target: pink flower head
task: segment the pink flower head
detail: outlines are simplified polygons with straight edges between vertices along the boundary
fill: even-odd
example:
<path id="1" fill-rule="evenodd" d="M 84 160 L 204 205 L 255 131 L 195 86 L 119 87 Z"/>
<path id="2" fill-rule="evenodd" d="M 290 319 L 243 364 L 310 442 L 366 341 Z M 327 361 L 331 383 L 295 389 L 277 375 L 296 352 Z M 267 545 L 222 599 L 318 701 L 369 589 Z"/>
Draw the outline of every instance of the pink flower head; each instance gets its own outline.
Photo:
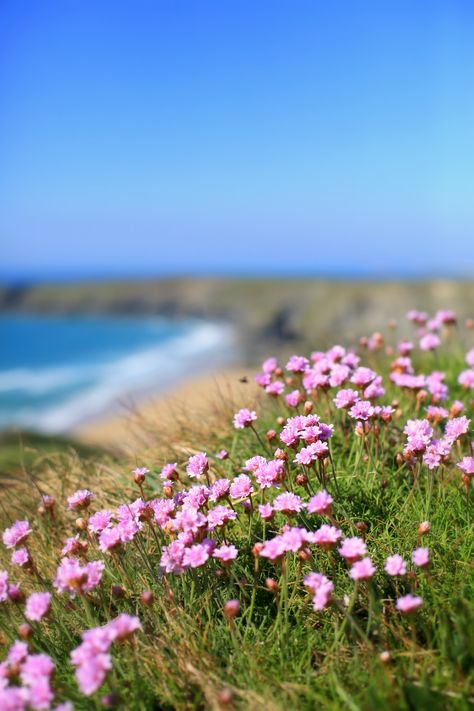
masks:
<path id="1" fill-rule="evenodd" d="M 466 475 L 470 477 L 474 475 L 474 457 L 470 456 L 465 456 L 458 464 L 457 462 L 457 467 L 461 469 L 464 473 Z"/>
<path id="2" fill-rule="evenodd" d="M 99 549 L 104 553 L 110 550 L 112 550 L 118 547 L 122 544 L 121 530 L 120 527 L 123 524 L 119 524 L 119 525 L 113 528 L 108 527 L 103 530 L 99 535 L 98 542 L 99 540 Z"/>
<path id="3" fill-rule="evenodd" d="M 108 510 L 104 510 L 97 512 L 91 516 L 88 521 L 88 526 L 89 530 L 96 534 L 102 531 L 110 525 L 113 515 L 112 511 Z"/>
<path id="4" fill-rule="evenodd" d="M 241 474 L 234 479 L 230 487 L 229 493 L 232 498 L 245 498 L 249 496 L 254 490 L 250 479 L 246 474 Z"/>
<path id="5" fill-rule="evenodd" d="M 16 521 L 10 528 L 4 529 L 2 541 L 7 548 L 12 548 L 17 546 L 21 543 L 23 543 L 32 531 L 27 520 L 23 520 L 19 521 Z"/>
<path id="6" fill-rule="evenodd" d="M 251 426 L 253 421 L 257 420 L 257 415 L 255 411 L 252 411 L 246 408 L 243 408 L 234 415 L 233 422 L 235 429 L 243 429 L 247 427 Z"/>
<path id="7" fill-rule="evenodd" d="M 440 339 L 437 335 L 432 333 L 428 333 L 420 339 L 419 344 L 420 350 L 425 351 L 434 350 L 439 347 L 441 343 Z"/>
<path id="8" fill-rule="evenodd" d="M 269 520 L 273 517 L 275 513 L 275 509 L 273 507 L 270 503 L 265 503 L 267 504 L 259 504 L 258 509 L 261 517 L 265 520 Z"/>
<path id="9" fill-rule="evenodd" d="M 470 368 L 465 370 L 461 372 L 458 378 L 458 383 L 462 386 L 467 389 L 474 389 L 474 368 Z"/>
<path id="10" fill-rule="evenodd" d="M 319 573 L 312 572 L 305 576 L 303 581 L 304 585 L 313 593 L 313 609 L 316 611 L 320 611 L 329 604 L 334 587 L 334 584 L 325 576 Z"/>
<path id="11" fill-rule="evenodd" d="M 361 580 L 370 579 L 375 573 L 376 569 L 371 560 L 369 556 L 355 562 L 352 566 L 349 572 L 350 577 L 354 580 Z"/>
<path id="12" fill-rule="evenodd" d="M 57 570 L 54 585 L 59 593 L 67 592 L 74 596 L 79 592 L 88 592 L 97 586 L 100 582 L 104 568 L 105 567 L 103 561 L 92 561 L 83 566 L 76 559 L 67 558 L 63 558 Z"/>
<path id="13" fill-rule="evenodd" d="M 358 367 L 354 372 L 349 381 L 360 387 L 365 387 L 376 378 L 377 375 L 374 371 L 367 367 Z"/>
<path id="14" fill-rule="evenodd" d="M 5 602 L 8 598 L 8 572 L 4 570 L 0 572 L 0 602 Z"/>
<path id="15" fill-rule="evenodd" d="M 293 372 L 303 372 L 309 367 L 309 363 L 308 359 L 302 356 L 294 355 L 293 354 L 285 366 L 288 371 Z"/>
<path id="16" fill-rule="evenodd" d="M 274 357 L 270 357 L 265 360 L 262 365 L 262 371 L 265 373 L 272 373 L 277 369 L 278 365 L 277 359 Z"/>
<path id="17" fill-rule="evenodd" d="M 192 478 L 196 477 L 200 477 L 208 471 L 209 465 L 207 457 L 205 453 L 199 452 L 189 458 L 188 463 L 186 469 L 187 474 Z"/>
<path id="18" fill-rule="evenodd" d="M 375 414 L 374 408 L 369 400 L 360 400 L 351 407 L 349 411 L 349 416 L 354 419 L 361 421 L 366 421 L 370 418 Z"/>
<path id="19" fill-rule="evenodd" d="M 276 497 L 273 502 L 273 506 L 275 510 L 283 513 L 287 515 L 291 515 L 297 513 L 302 510 L 303 506 L 301 499 L 299 496 L 291 492 L 284 492 Z"/>
<path id="20" fill-rule="evenodd" d="M 169 481 L 174 480 L 178 477 L 177 470 L 177 462 L 173 463 L 168 463 L 163 466 L 160 474 L 160 478 L 164 481 Z"/>
<path id="21" fill-rule="evenodd" d="M 413 349 L 415 345 L 411 342 L 407 340 L 402 340 L 398 343 L 397 348 L 398 352 L 403 356 L 408 356 Z"/>
<path id="22" fill-rule="evenodd" d="M 445 430 L 445 437 L 449 440 L 453 442 L 460 438 L 462 435 L 467 434 L 469 430 L 469 427 L 471 420 L 464 416 L 453 418 L 446 423 Z"/>
<path id="23" fill-rule="evenodd" d="M 25 615 L 30 621 L 40 621 L 49 611 L 51 607 L 51 594 L 48 592 L 34 592 L 28 597 L 26 602 Z"/>
<path id="24" fill-rule="evenodd" d="M 230 483 L 228 479 L 223 478 L 215 481 L 212 485 L 210 491 L 209 500 L 213 502 L 217 501 L 222 498 L 226 497 L 229 491 Z"/>
<path id="25" fill-rule="evenodd" d="M 352 407 L 358 401 L 359 397 L 358 392 L 352 389 L 342 389 L 337 392 L 335 397 L 333 401 L 338 409 L 348 409 Z"/>
<path id="26" fill-rule="evenodd" d="M 224 460 L 228 458 L 229 456 L 228 450 L 222 449 L 216 454 L 217 459 Z"/>
<path id="27" fill-rule="evenodd" d="M 263 489 L 274 486 L 283 478 L 284 472 L 284 461 L 276 459 L 269 462 L 264 461 L 264 463 L 255 470 L 255 478 L 261 489 Z"/>
<path id="28" fill-rule="evenodd" d="M 87 508 L 95 494 L 87 489 L 81 489 L 83 490 L 78 490 L 72 495 L 67 498 L 68 507 L 70 510 Z"/>
<path id="29" fill-rule="evenodd" d="M 144 477 L 151 471 L 146 467 L 137 467 L 132 470 L 133 474 L 138 476 L 140 477 Z"/>
<path id="30" fill-rule="evenodd" d="M 428 566 L 430 561 L 429 554 L 429 549 L 425 547 L 418 547 L 413 551 L 412 556 L 412 562 L 418 567 L 424 568 Z"/>
<path id="31" fill-rule="evenodd" d="M 317 531 L 308 535 L 309 542 L 328 548 L 335 546 L 342 536 L 342 532 L 334 526 L 331 525 L 323 524 Z"/>
<path id="32" fill-rule="evenodd" d="M 418 325 L 423 325 L 427 322 L 428 318 L 428 314 L 426 312 L 418 311 L 413 309 L 407 312 L 407 319 Z"/>
<path id="33" fill-rule="evenodd" d="M 311 497 L 307 505 L 307 509 L 308 513 L 313 514 L 325 515 L 330 513 L 332 508 L 333 498 L 329 495 L 327 491 L 323 490 Z"/>
<path id="34" fill-rule="evenodd" d="M 276 397 L 282 394 L 285 388 L 285 384 L 279 380 L 269 383 L 265 388 L 265 392 L 269 395 Z"/>
<path id="35" fill-rule="evenodd" d="M 421 597 L 412 595 L 413 594 L 408 594 L 404 596 L 397 599 L 396 604 L 396 609 L 404 614 L 408 614 L 414 611 L 420 607 L 423 603 L 423 599 Z"/>
<path id="36" fill-rule="evenodd" d="M 238 553 L 237 548 L 233 545 L 223 545 L 213 551 L 213 557 L 218 559 L 224 564 L 232 562 L 237 557 Z"/>
<path id="37" fill-rule="evenodd" d="M 123 641 L 131 636 L 137 630 L 141 629 L 141 625 L 138 617 L 132 616 L 125 613 L 121 613 L 106 625 L 106 629 L 109 636 L 112 641 Z"/>
<path id="38" fill-rule="evenodd" d="M 398 554 L 394 554 L 386 559 L 384 570 L 391 576 L 402 576 L 406 574 L 406 563 L 402 556 Z"/>
<path id="39" fill-rule="evenodd" d="M 14 550 L 11 557 L 11 561 L 12 565 L 17 565 L 22 567 L 27 565 L 31 562 L 31 558 L 29 552 L 27 548 L 22 547 Z"/>
<path id="40" fill-rule="evenodd" d="M 260 551 L 260 556 L 267 558 L 270 560 L 275 561 L 279 560 L 287 551 L 287 547 L 284 542 L 281 536 L 275 536 L 275 537 L 266 541 L 263 545 Z"/>
<path id="41" fill-rule="evenodd" d="M 88 547 L 88 542 L 80 540 L 78 533 L 76 536 L 68 538 L 65 542 L 63 547 L 61 551 L 61 556 L 65 556 L 82 555 L 87 551 Z"/>
<path id="42" fill-rule="evenodd" d="M 230 521 L 235 520 L 237 515 L 236 512 L 226 506 L 217 506 L 209 510 L 207 518 L 208 524 L 208 529 L 211 531 L 219 527 L 223 527 Z"/>
<path id="43" fill-rule="evenodd" d="M 190 547 L 185 549 L 184 553 L 183 562 L 184 565 L 191 568 L 197 568 L 202 566 L 206 563 L 209 558 L 209 552 L 208 547 L 203 544 L 195 544 Z"/>
<path id="44" fill-rule="evenodd" d="M 293 390 L 292 392 L 287 394 L 285 397 L 285 401 L 288 406 L 292 407 L 296 407 L 302 402 L 303 398 L 303 397 L 302 393 L 298 390 Z"/>
<path id="45" fill-rule="evenodd" d="M 363 539 L 356 537 L 349 537 L 344 539 L 338 550 L 340 556 L 344 558 L 347 562 L 351 564 L 362 558 L 367 552 L 367 547 Z"/>

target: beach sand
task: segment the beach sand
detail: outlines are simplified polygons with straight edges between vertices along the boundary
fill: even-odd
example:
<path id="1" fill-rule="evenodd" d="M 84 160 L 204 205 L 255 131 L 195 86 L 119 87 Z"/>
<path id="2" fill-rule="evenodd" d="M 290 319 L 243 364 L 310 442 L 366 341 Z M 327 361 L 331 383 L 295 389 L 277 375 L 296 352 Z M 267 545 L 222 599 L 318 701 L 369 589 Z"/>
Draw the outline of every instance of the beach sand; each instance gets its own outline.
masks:
<path id="1" fill-rule="evenodd" d="M 255 369 L 233 367 L 212 374 L 198 376 L 184 380 L 180 385 L 168 392 L 156 394 L 144 399 L 122 401 L 118 412 L 81 425 L 72 431 L 71 435 L 77 440 L 86 444 L 99 446 L 112 451 L 130 454 L 140 447 L 147 447 L 158 440 L 168 443 L 183 438 L 184 432 L 194 429 L 201 433 L 207 428 L 214 429 L 220 421 L 227 423 L 238 408 L 254 406 L 258 398 L 260 391 L 254 381 Z"/>

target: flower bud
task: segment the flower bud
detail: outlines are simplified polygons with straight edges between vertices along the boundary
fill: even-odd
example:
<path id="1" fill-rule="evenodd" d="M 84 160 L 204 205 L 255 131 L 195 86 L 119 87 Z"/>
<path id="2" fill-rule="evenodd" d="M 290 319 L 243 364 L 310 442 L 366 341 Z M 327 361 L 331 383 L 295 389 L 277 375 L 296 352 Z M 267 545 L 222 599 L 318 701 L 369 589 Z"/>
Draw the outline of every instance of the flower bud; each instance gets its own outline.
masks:
<path id="1" fill-rule="evenodd" d="M 390 662 L 391 660 L 391 654 L 388 650 L 384 650 L 379 654 L 379 658 L 382 664 L 386 664 Z"/>
<path id="2" fill-rule="evenodd" d="M 239 614 L 240 610 L 240 604 L 239 600 L 235 599 L 231 599 L 225 603 L 223 610 L 223 614 L 228 620 L 232 620 L 234 618 Z"/>
<path id="3" fill-rule="evenodd" d="M 18 630 L 19 637 L 25 640 L 29 639 L 32 635 L 32 629 L 30 625 L 26 623 L 20 624 Z"/>
<path id="4" fill-rule="evenodd" d="M 152 605 L 154 601 L 154 597 L 152 592 L 147 590 L 141 593 L 141 600 L 143 604 L 147 606 L 151 606 Z"/>
<path id="5" fill-rule="evenodd" d="M 367 524 L 363 521 L 358 521 L 355 525 L 357 530 L 361 532 L 365 532 L 369 529 L 368 528 Z"/>
<path id="6" fill-rule="evenodd" d="M 277 434 L 276 431 L 272 429 L 273 430 L 269 430 L 266 434 L 267 439 L 270 443 L 272 441 L 276 438 Z"/>
<path id="7" fill-rule="evenodd" d="M 280 416 L 277 418 L 277 422 L 279 426 L 284 426 L 285 422 L 286 421 L 284 417 Z"/>
<path id="8" fill-rule="evenodd" d="M 418 533 L 419 535 L 423 535 L 429 532 L 430 530 L 430 525 L 429 521 L 424 521 L 419 524 L 418 529 Z"/>
<path id="9" fill-rule="evenodd" d="M 304 414 L 309 414 L 313 411 L 314 405 L 314 403 L 313 402 L 308 400 L 308 401 L 305 402 L 303 407 L 304 411 Z"/>
<path id="10" fill-rule="evenodd" d="M 252 553 L 255 557 L 259 556 L 261 551 L 263 547 L 263 543 L 260 542 L 256 542 L 258 543 L 255 543 L 252 549 Z"/>
<path id="11" fill-rule="evenodd" d="M 296 481 L 297 485 L 302 486 L 306 486 L 307 482 L 308 482 L 308 478 L 305 474 L 301 473 L 296 475 Z"/>
<path id="12" fill-rule="evenodd" d="M 78 518 L 77 518 L 75 522 L 76 528 L 80 531 L 85 531 L 87 527 L 87 522 L 85 518 L 80 517 Z"/>
<path id="13" fill-rule="evenodd" d="M 277 594 L 279 590 L 279 586 L 276 580 L 272 578 L 267 578 L 265 582 L 265 585 L 267 589 L 268 590 L 274 594 Z"/>
<path id="14" fill-rule="evenodd" d="M 219 703 L 224 706 L 229 704 L 232 702 L 233 698 L 233 694 L 232 690 L 228 688 L 224 688 L 218 692 L 217 698 Z"/>
<path id="15" fill-rule="evenodd" d="M 116 598 L 123 598 L 125 595 L 125 590 L 122 586 L 118 585 L 112 585 L 111 588 L 111 595 Z"/>
<path id="16" fill-rule="evenodd" d="M 163 496 L 166 498 L 172 498 L 173 496 L 173 489 L 170 485 L 167 485 L 163 486 Z"/>

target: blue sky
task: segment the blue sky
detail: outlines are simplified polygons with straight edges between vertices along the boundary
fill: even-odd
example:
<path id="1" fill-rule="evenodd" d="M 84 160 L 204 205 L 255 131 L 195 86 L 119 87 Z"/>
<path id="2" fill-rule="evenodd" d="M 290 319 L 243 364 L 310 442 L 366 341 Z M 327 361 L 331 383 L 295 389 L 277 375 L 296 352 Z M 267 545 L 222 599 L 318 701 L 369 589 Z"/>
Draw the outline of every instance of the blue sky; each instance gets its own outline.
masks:
<path id="1" fill-rule="evenodd" d="M 3 0 L 0 4 L 0 276 L 94 276 L 172 273 L 280 273 L 380 275 L 474 274 L 474 3 L 467 1 L 238 0 Z"/>

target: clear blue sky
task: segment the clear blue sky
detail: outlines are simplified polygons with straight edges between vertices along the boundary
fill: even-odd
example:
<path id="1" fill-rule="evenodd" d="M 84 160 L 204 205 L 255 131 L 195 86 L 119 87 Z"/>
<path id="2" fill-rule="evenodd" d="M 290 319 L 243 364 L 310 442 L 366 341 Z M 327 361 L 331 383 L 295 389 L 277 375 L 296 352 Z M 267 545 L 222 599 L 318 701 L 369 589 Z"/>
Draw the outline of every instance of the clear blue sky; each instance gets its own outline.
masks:
<path id="1" fill-rule="evenodd" d="M 0 276 L 56 276 L 121 274 L 255 272 L 358 274 L 474 273 L 474 3 L 470 0 L 340 0 L 0 0 Z"/>

